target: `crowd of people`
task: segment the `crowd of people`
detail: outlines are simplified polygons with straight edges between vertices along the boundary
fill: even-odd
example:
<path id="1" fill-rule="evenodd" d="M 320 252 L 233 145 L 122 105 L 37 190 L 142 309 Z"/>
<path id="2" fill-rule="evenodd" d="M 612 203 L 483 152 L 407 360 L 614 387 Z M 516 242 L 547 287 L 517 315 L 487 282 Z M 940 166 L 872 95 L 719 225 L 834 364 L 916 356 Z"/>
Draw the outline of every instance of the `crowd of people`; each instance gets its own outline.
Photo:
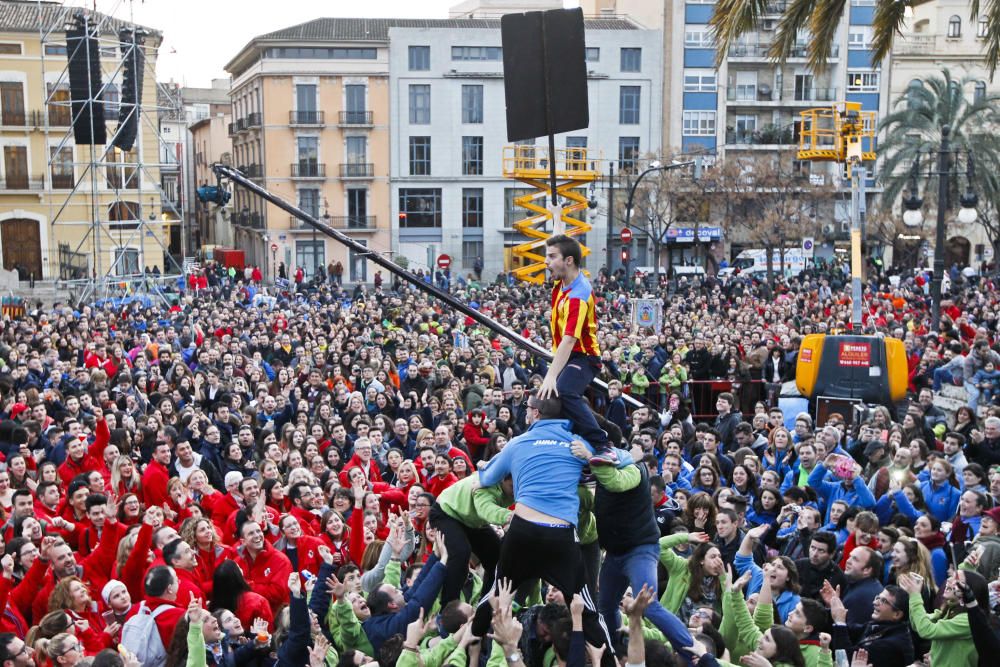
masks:
<path id="1" fill-rule="evenodd" d="M 905 407 L 834 416 L 818 426 L 809 413 L 782 410 L 781 385 L 792 378 L 802 335 L 843 330 L 851 312 L 843 272 L 826 267 L 769 285 L 740 274 L 651 285 L 605 273 L 586 279 L 575 241 L 555 238 L 546 246 L 551 285 L 483 284 L 475 277 L 452 286 L 455 296 L 555 354 L 549 364 L 394 277 L 376 287 L 344 287 L 341 275 L 270 289 L 256 275 L 221 274 L 178 292 L 171 306 L 59 304 L 0 322 L 0 553 L 0 665 L 456 665 L 719 665 L 814 667 L 837 664 L 960 667 L 984 664 L 996 643 L 994 606 L 1000 601 L 1000 409 L 995 406 L 998 298 L 992 282 L 953 280 L 938 331 L 931 331 L 926 276 L 873 274 L 867 284 L 864 327 L 906 343 L 912 398 Z M 629 300 L 639 296 L 663 299 L 662 330 L 633 330 Z M 934 404 L 943 384 L 966 386 L 969 404 L 950 417 Z M 694 410 L 704 380 L 733 387 Z M 608 382 L 608 394 L 584 392 L 593 376 Z"/>

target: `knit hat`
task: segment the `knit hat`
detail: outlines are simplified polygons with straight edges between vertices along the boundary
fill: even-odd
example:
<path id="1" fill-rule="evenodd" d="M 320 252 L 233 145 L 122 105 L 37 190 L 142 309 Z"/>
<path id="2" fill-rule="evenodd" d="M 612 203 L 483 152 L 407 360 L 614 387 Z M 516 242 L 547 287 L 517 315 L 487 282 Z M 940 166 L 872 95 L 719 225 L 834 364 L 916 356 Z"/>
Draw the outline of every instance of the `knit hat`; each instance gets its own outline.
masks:
<path id="1" fill-rule="evenodd" d="M 224 485 L 228 487 L 234 484 L 238 484 L 243 478 L 243 476 L 240 472 L 236 471 L 229 471 L 225 476 L 224 481 Z"/>
<path id="2" fill-rule="evenodd" d="M 1000 507 L 995 507 L 991 509 L 984 512 L 983 515 L 990 518 L 1000 526 Z"/>
<path id="3" fill-rule="evenodd" d="M 22 403 L 16 403 L 11 407 L 10 414 L 10 419 L 15 419 L 22 413 L 29 410 L 29 408 L 26 404 Z"/>
<path id="4" fill-rule="evenodd" d="M 117 587 L 127 588 L 125 584 L 121 581 L 112 579 L 108 581 L 102 589 L 101 596 L 105 603 L 110 605 L 109 601 L 110 597 Z"/>

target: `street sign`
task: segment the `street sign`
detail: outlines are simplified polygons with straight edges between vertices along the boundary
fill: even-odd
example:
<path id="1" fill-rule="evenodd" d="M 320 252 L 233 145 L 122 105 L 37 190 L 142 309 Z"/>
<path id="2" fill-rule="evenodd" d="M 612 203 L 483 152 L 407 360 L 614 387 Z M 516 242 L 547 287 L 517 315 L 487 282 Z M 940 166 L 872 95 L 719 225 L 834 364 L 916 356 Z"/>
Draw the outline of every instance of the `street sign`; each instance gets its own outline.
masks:
<path id="1" fill-rule="evenodd" d="M 620 233 L 620 238 L 623 243 L 630 243 L 632 239 L 632 231 L 627 227 L 623 227 Z"/>
<path id="2" fill-rule="evenodd" d="M 442 254 L 438 256 L 436 261 L 438 268 L 442 269 L 446 269 L 450 267 L 452 260 L 450 256 L 446 254 Z"/>
<path id="3" fill-rule="evenodd" d="M 276 243 L 272 243 L 270 247 L 272 252 L 272 253 L 276 253 L 278 250 L 278 246 Z"/>

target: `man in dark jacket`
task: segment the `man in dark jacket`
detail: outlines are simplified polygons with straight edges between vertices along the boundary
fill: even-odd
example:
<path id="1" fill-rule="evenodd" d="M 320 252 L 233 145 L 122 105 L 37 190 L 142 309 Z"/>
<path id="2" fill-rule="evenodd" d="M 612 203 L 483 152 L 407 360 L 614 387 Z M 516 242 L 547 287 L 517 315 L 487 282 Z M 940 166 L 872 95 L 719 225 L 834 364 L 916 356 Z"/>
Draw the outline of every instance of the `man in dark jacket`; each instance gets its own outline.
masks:
<path id="1" fill-rule="evenodd" d="M 884 590 L 879 580 L 883 570 L 884 563 L 882 555 L 877 551 L 868 547 L 857 547 L 851 553 L 847 561 L 845 572 L 847 586 L 842 591 L 842 598 L 847 611 L 847 621 L 849 625 L 860 625 L 866 623 L 873 613 L 874 598 Z"/>
<path id="2" fill-rule="evenodd" d="M 843 572 L 834 560 L 837 544 L 835 535 L 827 531 L 818 531 L 813 534 L 809 542 L 809 556 L 795 561 L 801 587 L 800 596 L 819 599 L 824 582 L 829 581 L 833 588 L 845 589 L 847 581 Z"/>
<path id="3" fill-rule="evenodd" d="M 735 434 L 737 426 L 743 421 L 741 413 L 733 410 L 735 403 L 735 397 L 729 391 L 718 394 L 716 405 L 718 415 L 713 424 L 713 428 L 719 433 L 722 452 L 731 452 L 735 444 Z"/>
<path id="4" fill-rule="evenodd" d="M 369 641 L 377 654 L 384 641 L 396 634 L 405 634 L 407 625 L 417 619 L 422 608 L 427 616 L 441 590 L 445 577 L 448 554 L 444 544 L 443 538 L 439 536 L 436 545 L 436 550 L 441 556 L 432 555 L 426 562 L 413 585 L 405 594 L 392 585 L 384 583 L 370 593 L 366 602 L 372 616 L 361 624 Z"/>
<path id="5" fill-rule="evenodd" d="M 647 467 L 639 463 L 631 462 L 621 468 L 610 466 L 596 466 L 592 469 L 598 481 L 594 507 L 599 543 L 606 553 L 600 573 L 598 609 L 612 636 L 620 626 L 619 603 L 627 587 L 637 591 L 647 584 L 654 592 L 657 588 L 657 567 L 660 551 L 659 543 L 660 535 L 650 498 L 650 483 Z M 644 615 L 670 640 L 675 652 L 692 645 L 690 633 L 676 616 L 653 599 Z M 573 452 L 579 459 L 588 460 L 591 453 L 580 443 L 574 443 Z M 642 454 L 641 448 L 634 448 L 631 458 L 641 460 Z M 618 459 L 626 462 L 628 453 L 619 449 Z"/>
<path id="6" fill-rule="evenodd" d="M 833 626 L 831 650 L 843 649 L 847 651 L 849 661 L 856 650 L 863 649 L 868 651 L 868 664 L 890 667 L 906 667 L 914 662 L 914 648 L 908 620 L 909 595 L 899 587 L 890 585 L 875 597 L 872 614 L 865 624 L 851 626 L 848 622 L 848 610 L 835 591 L 825 596 L 830 607 Z M 859 637 L 857 642 L 852 641 L 851 635 Z"/>

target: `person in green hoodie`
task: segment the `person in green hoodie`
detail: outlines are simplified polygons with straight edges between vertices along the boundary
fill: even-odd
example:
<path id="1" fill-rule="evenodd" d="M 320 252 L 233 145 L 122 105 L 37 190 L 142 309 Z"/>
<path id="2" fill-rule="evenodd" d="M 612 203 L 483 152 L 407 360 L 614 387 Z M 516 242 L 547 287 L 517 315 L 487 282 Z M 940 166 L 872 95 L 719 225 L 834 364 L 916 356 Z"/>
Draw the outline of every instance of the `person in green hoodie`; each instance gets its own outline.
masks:
<path id="1" fill-rule="evenodd" d="M 958 604 L 958 590 L 954 576 L 948 577 L 943 590 L 941 608 L 929 615 L 924 609 L 921 593 L 923 581 L 911 573 L 900 575 L 897 584 L 909 594 L 909 613 L 911 625 L 918 636 L 931 642 L 931 664 L 935 667 L 977 667 L 979 659 L 972 637 L 966 610 Z M 976 572 L 966 570 L 964 574 L 966 583 L 975 594 L 978 602 L 984 609 L 988 607 L 988 593 L 985 579 Z"/>
<path id="2" fill-rule="evenodd" d="M 682 607 L 692 610 L 695 604 L 714 607 L 715 611 L 721 613 L 722 592 L 720 580 L 725 570 L 725 565 L 718 547 L 708 542 L 709 536 L 705 533 L 678 533 L 660 538 L 660 561 L 668 572 L 669 582 L 660 600 L 662 606 L 679 617 L 686 623 L 690 614 L 681 614 Z M 689 558 L 684 558 L 674 553 L 674 547 L 686 543 L 696 545 Z"/>
<path id="3" fill-rule="evenodd" d="M 513 513 L 508 507 L 514 502 L 512 477 L 508 475 L 501 483 L 478 489 L 478 472 L 443 490 L 429 513 L 429 523 L 444 536 L 446 548 L 451 556 L 440 598 L 441 607 L 458 598 L 468 576 L 470 556 L 474 553 L 484 567 L 484 590 L 489 590 L 492 586 L 500 551 L 500 538 L 492 526 L 504 526 L 508 524 Z"/>

